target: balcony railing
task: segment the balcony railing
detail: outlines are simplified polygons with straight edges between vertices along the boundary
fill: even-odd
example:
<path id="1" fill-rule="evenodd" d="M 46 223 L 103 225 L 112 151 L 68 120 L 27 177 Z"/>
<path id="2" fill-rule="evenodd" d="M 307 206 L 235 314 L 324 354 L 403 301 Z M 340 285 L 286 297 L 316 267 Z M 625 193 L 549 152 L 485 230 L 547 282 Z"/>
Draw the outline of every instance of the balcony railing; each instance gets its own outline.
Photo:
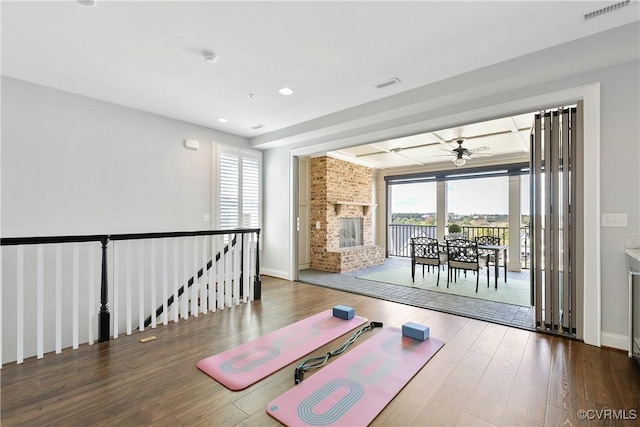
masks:
<path id="1" fill-rule="evenodd" d="M 434 238 L 437 237 L 437 226 L 397 224 L 391 224 L 389 227 L 389 255 L 393 256 L 410 257 L 410 238 L 415 237 L 426 236 Z M 489 235 L 499 237 L 502 245 L 509 245 L 509 232 L 508 227 L 466 226 L 461 226 L 463 235 L 467 238 L 472 240 L 476 237 Z M 530 267 L 530 250 L 529 229 L 528 225 L 520 228 L 520 257 L 521 267 L 527 269 Z"/>

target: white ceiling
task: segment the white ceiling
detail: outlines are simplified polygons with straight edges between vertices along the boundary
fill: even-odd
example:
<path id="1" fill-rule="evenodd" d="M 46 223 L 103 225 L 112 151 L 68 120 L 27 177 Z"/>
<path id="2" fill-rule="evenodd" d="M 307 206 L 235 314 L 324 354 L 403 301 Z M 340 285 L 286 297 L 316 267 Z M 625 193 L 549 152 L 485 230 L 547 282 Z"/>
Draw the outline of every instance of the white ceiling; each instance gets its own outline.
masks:
<path id="1" fill-rule="evenodd" d="M 266 139 L 284 129 L 478 69 L 638 21 L 638 0 L 622 9 L 585 22 L 583 14 L 617 2 L 606 1 L 410 1 L 338 2 L 208 1 L 99 1 L 96 7 L 86 7 L 73 0 L 63 1 L 2 1 L 2 74 L 20 79 L 248 137 Z M 400 143 L 410 145 L 424 142 L 422 137 L 378 144 L 382 151 Z M 204 63 L 202 50 L 214 50 L 220 59 L 214 64 Z M 374 86 L 395 76 L 402 82 L 379 90 Z M 446 141 L 458 135 L 467 129 L 458 129 L 438 135 Z M 281 96 L 276 90 L 287 85 L 296 91 L 292 96 Z M 517 131 L 504 146 L 521 148 Z M 499 155 L 503 145 L 494 145 L 491 150 Z M 255 131 L 250 128 L 261 124 L 266 127 Z M 483 141 L 468 140 L 469 147 Z M 344 153 L 359 154 L 357 148 Z M 220 124 L 220 116 L 229 120 Z M 428 152 L 431 148 L 412 150 Z"/>

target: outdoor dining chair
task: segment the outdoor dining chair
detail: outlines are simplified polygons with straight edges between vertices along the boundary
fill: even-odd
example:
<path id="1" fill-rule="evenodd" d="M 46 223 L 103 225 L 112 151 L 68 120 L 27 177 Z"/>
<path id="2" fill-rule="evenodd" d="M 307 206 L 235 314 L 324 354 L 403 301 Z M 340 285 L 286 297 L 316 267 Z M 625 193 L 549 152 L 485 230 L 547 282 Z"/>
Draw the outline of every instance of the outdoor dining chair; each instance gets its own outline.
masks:
<path id="1" fill-rule="evenodd" d="M 448 272 L 447 283 L 447 289 L 453 274 L 453 280 L 456 280 L 456 276 L 457 270 L 462 270 L 466 271 L 470 270 L 476 272 L 476 293 L 478 292 L 479 278 L 481 269 L 486 267 L 487 273 L 487 287 L 489 287 L 489 270 L 486 258 L 480 256 L 477 242 L 465 239 L 453 239 L 447 241 Z"/>
<path id="2" fill-rule="evenodd" d="M 475 237 L 475 241 L 480 245 L 494 245 L 499 246 L 501 241 L 500 237 L 488 235 L 479 236 Z M 495 252 L 491 250 L 487 250 L 479 249 L 480 256 L 487 258 L 488 263 L 491 264 L 499 261 L 499 258 L 497 261 Z"/>
<path id="3" fill-rule="evenodd" d="M 422 265 L 423 278 L 425 265 L 429 267 L 436 267 L 438 272 L 437 281 L 437 286 L 439 286 L 440 266 L 446 263 L 446 255 L 440 252 L 437 239 L 428 237 L 416 237 L 411 239 L 410 243 L 411 247 L 411 257 L 412 281 L 415 282 L 415 269 L 416 265 Z"/>

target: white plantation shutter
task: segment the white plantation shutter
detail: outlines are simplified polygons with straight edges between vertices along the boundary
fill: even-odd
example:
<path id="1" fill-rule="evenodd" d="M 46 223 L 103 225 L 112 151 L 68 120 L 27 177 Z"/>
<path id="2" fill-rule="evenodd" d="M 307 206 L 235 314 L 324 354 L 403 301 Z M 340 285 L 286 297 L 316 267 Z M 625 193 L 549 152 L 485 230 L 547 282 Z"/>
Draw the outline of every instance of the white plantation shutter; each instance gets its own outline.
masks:
<path id="1" fill-rule="evenodd" d="M 243 157 L 242 166 L 242 228 L 259 228 L 259 169 L 260 167 L 258 158 L 247 157 Z"/>
<path id="2" fill-rule="evenodd" d="M 219 220 L 221 229 L 232 229 L 237 228 L 238 222 L 239 178 L 239 165 L 238 156 L 233 154 L 221 153 L 220 160 L 220 175 L 219 180 L 220 184 L 219 193 Z"/>
<path id="3" fill-rule="evenodd" d="M 252 152 L 225 147 L 219 147 L 217 169 L 218 191 L 217 198 L 219 229 L 252 228 L 259 228 L 261 223 L 260 212 L 260 184 L 261 154 L 257 152 Z"/>

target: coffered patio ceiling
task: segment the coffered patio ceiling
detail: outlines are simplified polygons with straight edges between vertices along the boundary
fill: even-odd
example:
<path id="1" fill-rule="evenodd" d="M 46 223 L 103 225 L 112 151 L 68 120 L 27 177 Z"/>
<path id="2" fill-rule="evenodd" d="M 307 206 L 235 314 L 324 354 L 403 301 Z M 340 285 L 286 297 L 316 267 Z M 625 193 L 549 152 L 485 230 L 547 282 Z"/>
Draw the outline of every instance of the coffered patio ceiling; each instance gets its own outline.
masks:
<path id="1" fill-rule="evenodd" d="M 91 8 L 74 0 L 60 1 L 1 1 L 2 71 L 3 75 L 205 126 L 248 138 L 252 146 L 262 149 L 281 145 L 333 140 L 350 131 L 438 107 L 442 94 L 465 90 L 500 90 L 487 86 L 498 79 L 527 78 L 527 66 L 557 76 L 637 59 L 638 1 L 344 1 L 132 1 L 100 0 Z M 381 142 L 366 150 L 387 150 L 401 143 L 408 146 L 449 139 L 461 129 L 451 129 L 452 134 L 427 135 L 394 142 Z M 505 136 L 491 148 L 496 154 L 521 147 L 521 134 Z M 587 13 L 621 3 L 609 13 L 585 20 Z M 411 150 L 425 160 L 442 146 Z M 293 95 L 281 95 L 278 90 L 285 87 L 293 89 Z M 606 49 L 607 43 L 617 43 L 616 49 Z M 555 47 L 572 44 L 560 53 Z M 396 84 L 382 85 L 396 77 Z M 354 149 L 345 153 L 362 154 Z"/>
<path id="2" fill-rule="evenodd" d="M 471 164 L 492 164 L 520 162 L 527 162 L 529 158 L 529 137 L 533 120 L 533 113 L 513 116 L 404 137 L 380 141 L 375 143 L 332 151 L 329 155 L 375 168 L 382 169 L 415 166 L 438 165 L 445 168 L 453 168 L 454 150 L 459 146 L 458 141 L 462 141 L 461 145 L 472 153 L 464 158 Z"/>

